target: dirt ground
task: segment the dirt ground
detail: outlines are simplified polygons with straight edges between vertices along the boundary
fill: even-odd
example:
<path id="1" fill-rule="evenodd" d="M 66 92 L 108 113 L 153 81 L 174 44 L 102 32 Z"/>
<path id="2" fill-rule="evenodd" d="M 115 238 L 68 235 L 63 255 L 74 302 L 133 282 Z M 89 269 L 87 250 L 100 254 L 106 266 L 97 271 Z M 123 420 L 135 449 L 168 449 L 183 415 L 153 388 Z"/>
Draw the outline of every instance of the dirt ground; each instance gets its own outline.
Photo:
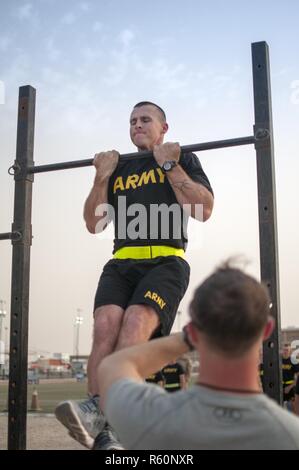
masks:
<path id="1" fill-rule="evenodd" d="M 27 449 L 34 450 L 88 450 L 69 436 L 67 431 L 56 419 L 53 415 L 29 415 L 27 417 Z M 0 414 L 0 450 L 4 450 L 7 449 L 7 414 Z"/>

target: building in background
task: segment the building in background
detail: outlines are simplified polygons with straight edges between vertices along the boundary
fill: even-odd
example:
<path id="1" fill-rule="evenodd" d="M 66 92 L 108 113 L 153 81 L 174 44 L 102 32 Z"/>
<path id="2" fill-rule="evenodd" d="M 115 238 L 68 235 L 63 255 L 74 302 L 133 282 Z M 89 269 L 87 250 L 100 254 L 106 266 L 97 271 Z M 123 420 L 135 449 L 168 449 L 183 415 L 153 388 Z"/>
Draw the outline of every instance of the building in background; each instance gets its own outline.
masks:
<path id="1" fill-rule="evenodd" d="M 70 356 L 70 364 L 73 375 L 77 377 L 78 378 L 83 378 L 87 376 L 87 366 L 89 355 L 72 355 L 74 356 Z"/>
<path id="2" fill-rule="evenodd" d="M 296 348 L 297 350 L 299 347 L 299 327 L 294 326 L 290 326 L 282 330 L 281 335 L 281 342 L 284 343 L 290 343 L 290 345 L 293 341 L 297 341 L 298 342 Z"/>
<path id="3" fill-rule="evenodd" d="M 66 362 L 62 359 L 52 358 L 47 358 L 41 357 L 34 361 L 28 364 L 28 372 L 35 372 L 41 378 L 68 378 L 72 377 L 71 363 Z"/>

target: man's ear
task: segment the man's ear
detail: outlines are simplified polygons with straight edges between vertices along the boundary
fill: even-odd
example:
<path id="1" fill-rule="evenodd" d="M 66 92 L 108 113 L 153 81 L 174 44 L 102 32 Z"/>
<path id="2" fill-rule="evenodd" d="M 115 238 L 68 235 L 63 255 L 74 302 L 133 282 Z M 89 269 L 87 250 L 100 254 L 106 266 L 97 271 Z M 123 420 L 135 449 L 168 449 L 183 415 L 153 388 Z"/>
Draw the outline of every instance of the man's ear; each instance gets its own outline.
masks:
<path id="1" fill-rule="evenodd" d="M 263 337 L 263 341 L 264 341 L 269 338 L 274 330 L 275 326 L 275 319 L 271 316 L 269 316 L 266 324 L 264 328 Z"/>
<path id="2" fill-rule="evenodd" d="M 193 346 L 196 347 L 197 344 L 199 340 L 198 336 L 199 336 L 198 330 L 191 320 L 186 326 L 188 337 Z"/>
<path id="3" fill-rule="evenodd" d="M 166 134 L 169 128 L 168 124 L 165 122 L 164 124 L 163 122 L 162 130 L 162 134 Z"/>

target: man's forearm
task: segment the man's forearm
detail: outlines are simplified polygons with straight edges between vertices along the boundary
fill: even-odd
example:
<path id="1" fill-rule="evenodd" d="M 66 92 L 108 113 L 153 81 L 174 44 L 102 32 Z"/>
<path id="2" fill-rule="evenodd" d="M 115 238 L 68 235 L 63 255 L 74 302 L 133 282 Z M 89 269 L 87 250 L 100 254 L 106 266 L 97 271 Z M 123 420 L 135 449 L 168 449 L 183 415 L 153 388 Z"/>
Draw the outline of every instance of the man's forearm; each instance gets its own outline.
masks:
<path id="1" fill-rule="evenodd" d="M 201 211 L 196 212 L 196 205 L 203 205 L 202 217 L 202 221 L 206 220 L 210 217 L 213 207 L 213 195 L 202 185 L 192 180 L 188 174 L 183 169 L 179 164 L 169 172 L 167 173 L 167 177 L 172 188 L 180 205 L 191 205 L 191 215 L 194 219 L 200 217 Z"/>
<path id="2" fill-rule="evenodd" d="M 290 384 L 284 388 L 284 393 L 288 394 L 295 386 L 295 382 L 291 383 L 293 384 Z"/>
<path id="3" fill-rule="evenodd" d="M 86 223 L 87 229 L 92 233 L 96 233 L 96 227 L 97 223 L 105 217 L 105 215 L 97 216 L 96 213 L 96 209 L 102 204 L 107 204 L 108 200 L 108 190 L 109 178 L 101 178 L 96 175 L 93 186 L 84 206 L 84 219 Z"/>
<path id="4" fill-rule="evenodd" d="M 167 337 L 140 344 L 135 346 L 118 351 L 107 357 L 103 360 L 98 371 L 98 383 L 102 402 L 105 402 L 106 393 L 110 385 L 120 378 L 130 378 L 139 381 L 156 372 L 168 363 L 190 350 L 184 341 L 181 332 Z"/>

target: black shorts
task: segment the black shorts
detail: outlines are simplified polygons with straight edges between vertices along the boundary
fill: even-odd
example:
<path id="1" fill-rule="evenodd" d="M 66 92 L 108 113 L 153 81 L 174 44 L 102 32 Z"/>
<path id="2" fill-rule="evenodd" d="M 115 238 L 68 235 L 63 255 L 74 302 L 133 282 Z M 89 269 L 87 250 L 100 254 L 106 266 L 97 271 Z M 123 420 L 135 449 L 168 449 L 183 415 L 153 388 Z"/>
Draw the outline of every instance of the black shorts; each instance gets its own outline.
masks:
<path id="1" fill-rule="evenodd" d="M 99 281 L 94 304 L 94 311 L 99 307 L 104 305 L 111 304 L 117 305 L 125 309 L 131 305 L 141 304 L 145 304 L 154 308 L 158 315 L 160 320 L 160 328 L 153 336 L 164 336 L 170 333 L 180 301 L 184 295 L 189 283 L 190 269 L 189 265 L 183 258 L 175 256 L 169 256 L 150 259 L 134 260 L 136 259 L 112 259 L 105 265 Z"/>

